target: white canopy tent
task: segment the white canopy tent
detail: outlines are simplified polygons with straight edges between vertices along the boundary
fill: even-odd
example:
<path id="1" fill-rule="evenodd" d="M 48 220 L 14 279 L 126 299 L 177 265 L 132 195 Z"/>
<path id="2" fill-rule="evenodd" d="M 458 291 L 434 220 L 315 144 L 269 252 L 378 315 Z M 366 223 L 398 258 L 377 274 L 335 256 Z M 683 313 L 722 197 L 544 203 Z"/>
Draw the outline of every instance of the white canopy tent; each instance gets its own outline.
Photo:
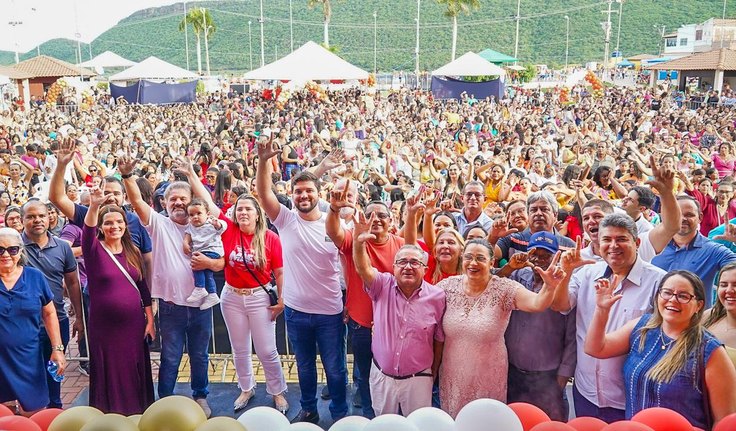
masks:
<path id="1" fill-rule="evenodd" d="M 196 79 L 197 75 L 182 68 L 166 62 L 156 57 L 151 56 L 137 64 L 121 72 L 111 76 L 108 80 L 113 81 L 123 81 L 138 80 L 142 79 L 154 81 L 160 81 L 174 79 Z"/>
<path id="2" fill-rule="evenodd" d="M 368 78 L 368 72 L 353 65 L 314 42 L 310 41 L 286 56 L 262 67 L 246 73 L 243 78 L 249 80 L 286 80 L 304 83 L 311 80 L 315 81 L 324 80 L 360 80 Z"/>
<path id="3" fill-rule="evenodd" d="M 110 51 L 106 51 L 89 60 L 80 64 L 81 67 L 89 68 L 93 68 L 97 70 L 104 70 L 104 68 L 127 68 L 136 65 L 137 63 L 126 59 Z"/>
<path id="4" fill-rule="evenodd" d="M 468 52 L 460 57 L 432 72 L 432 76 L 498 76 L 502 77 L 506 75 L 506 71 L 502 68 L 488 61 L 476 53 Z"/>

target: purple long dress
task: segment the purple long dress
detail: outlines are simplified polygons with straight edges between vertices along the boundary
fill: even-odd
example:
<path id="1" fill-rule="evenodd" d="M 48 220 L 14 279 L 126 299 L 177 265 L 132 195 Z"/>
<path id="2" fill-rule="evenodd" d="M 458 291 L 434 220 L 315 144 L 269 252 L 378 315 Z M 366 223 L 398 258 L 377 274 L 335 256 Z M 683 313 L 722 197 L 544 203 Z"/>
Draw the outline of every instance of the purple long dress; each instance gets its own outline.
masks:
<path id="1" fill-rule="evenodd" d="M 140 414 L 154 402 L 153 385 L 149 351 L 144 336 L 146 322 L 141 302 L 146 306 L 151 306 L 151 295 L 145 280 L 137 281 L 138 290 L 136 290 L 110 257 L 96 237 L 97 228 L 83 226 L 82 248 L 87 270 L 90 301 L 88 330 L 90 363 L 90 384 L 89 405 L 107 413 L 116 413 L 124 415 Z M 114 256 L 128 272 L 134 281 L 140 278 L 139 272 L 127 263 L 124 254 L 120 253 Z"/>

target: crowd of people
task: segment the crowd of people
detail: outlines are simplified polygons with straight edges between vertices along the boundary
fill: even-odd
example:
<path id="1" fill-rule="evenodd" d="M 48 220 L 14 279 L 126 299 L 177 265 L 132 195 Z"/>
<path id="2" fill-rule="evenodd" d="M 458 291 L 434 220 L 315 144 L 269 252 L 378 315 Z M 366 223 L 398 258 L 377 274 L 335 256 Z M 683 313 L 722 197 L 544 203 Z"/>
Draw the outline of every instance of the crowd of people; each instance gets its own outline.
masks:
<path id="1" fill-rule="evenodd" d="M 349 399 L 366 418 L 437 405 L 454 417 L 470 401 L 480 398 L 536 404 L 554 420 L 567 420 L 570 401 L 576 414 L 617 422 L 655 405 L 678 411 L 697 427 L 707 429 L 736 410 L 736 123 L 731 107 L 707 104 L 691 110 L 663 88 L 608 88 L 602 98 L 576 86 L 564 101 L 556 91 L 512 89 L 504 99 L 434 100 L 430 93 L 405 90 L 382 93 L 355 89 L 326 92 L 296 91 L 285 103 L 258 93 L 217 92 L 192 105 L 132 106 L 102 96 L 90 109 L 68 113 L 46 104 L 0 115 L 0 222 L 0 398 L 23 414 L 61 405 L 59 380 L 45 369 L 50 360 L 61 375 L 68 366 L 64 351 L 76 335 L 85 361 L 79 367 L 90 376 L 90 406 L 125 415 L 139 414 L 155 400 L 148 345 L 161 335 L 158 397 L 172 395 L 185 347 L 190 360 L 191 394 L 208 416 L 208 370 L 213 308 L 220 307 L 227 327 L 240 391 L 232 406 L 238 412 L 256 395 L 252 345 L 266 375 L 266 389 L 276 408 L 296 421 L 319 422 L 317 397 L 328 397 L 333 421 L 350 414 Z M 276 344 L 276 319 L 283 313 L 296 362 L 301 398 L 295 416 L 285 397 L 287 388 Z M 349 394 L 346 344 L 352 348 L 354 395 Z M 328 381 L 318 395 L 318 353 Z M 215 287 L 213 273 L 224 271 L 225 286 Z M 572 381 L 572 400 L 564 390 Z"/>

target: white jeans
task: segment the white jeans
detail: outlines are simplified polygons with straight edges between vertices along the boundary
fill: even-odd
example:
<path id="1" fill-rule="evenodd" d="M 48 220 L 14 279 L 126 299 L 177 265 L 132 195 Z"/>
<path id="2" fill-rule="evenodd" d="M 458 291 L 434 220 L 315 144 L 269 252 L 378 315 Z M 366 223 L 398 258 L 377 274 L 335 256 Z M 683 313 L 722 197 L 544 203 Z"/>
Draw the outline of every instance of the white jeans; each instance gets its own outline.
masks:
<path id="1" fill-rule="evenodd" d="M 275 395 L 282 393 L 287 389 L 275 340 L 275 321 L 271 321 L 271 313 L 267 308 L 270 304 L 268 295 L 260 287 L 253 291 L 252 295 L 241 295 L 231 292 L 227 284 L 223 290 L 220 307 L 227 327 L 233 354 L 233 359 L 241 391 L 249 391 L 256 386 L 255 378 L 253 372 L 251 342 L 255 347 L 256 353 L 263 367 L 266 378 L 266 389 L 268 394 Z"/>
<path id="2" fill-rule="evenodd" d="M 383 414 L 398 414 L 400 408 L 403 415 L 407 416 L 414 411 L 423 407 L 431 407 L 432 397 L 433 376 L 418 376 L 400 380 L 389 377 L 382 373 L 373 362 L 370 372 L 370 390 L 372 401 L 372 406 L 377 417 Z"/>

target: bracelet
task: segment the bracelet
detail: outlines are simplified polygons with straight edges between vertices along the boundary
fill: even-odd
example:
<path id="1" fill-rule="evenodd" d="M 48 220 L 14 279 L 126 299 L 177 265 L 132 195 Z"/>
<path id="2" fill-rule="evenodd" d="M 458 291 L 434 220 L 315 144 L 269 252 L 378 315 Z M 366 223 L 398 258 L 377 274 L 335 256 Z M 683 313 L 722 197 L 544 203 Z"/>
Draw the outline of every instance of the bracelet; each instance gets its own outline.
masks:
<path id="1" fill-rule="evenodd" d="M 329 208 L 331 212 L 335 213 L 339 213 L 341 211 L 337 210 L 335 210 L 330 204 L 330 207 Z"/>
<path id="2" fill-rule="evenodd" d="M 127 179 L 132 177 L 133 175 L 132 171 L 131 173 L 126 174 L 122 174 L 121 177 L 123 179 Z"/>
<path id="3" fill-rule="evenodd" d="M 52 346 L 52 351 L 55 351 L 64 352 L 64 346 L 63 344 L 59 344 L 61 345 Z"/>

